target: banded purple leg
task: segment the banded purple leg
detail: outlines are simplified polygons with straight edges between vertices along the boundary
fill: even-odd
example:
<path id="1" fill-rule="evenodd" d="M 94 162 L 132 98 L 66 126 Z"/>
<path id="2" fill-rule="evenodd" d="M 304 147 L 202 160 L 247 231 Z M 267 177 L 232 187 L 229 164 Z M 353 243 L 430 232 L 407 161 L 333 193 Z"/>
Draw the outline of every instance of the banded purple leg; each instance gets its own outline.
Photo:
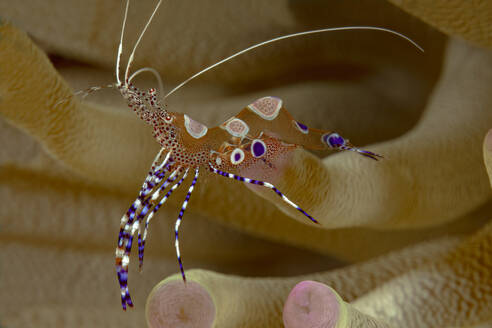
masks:
<path id="1" fill-rule="evenodd" d="M 126 305 L 133 306 L 127 285 L 129 257 L 131 250 L 134 232 L 138 229 L 139 223 L 135 218 L 136 214 L 141 210 L 144 203 L 144 197 L 153 188 L 149 188 L 150 184 L 150 180 L 154 180 L 156 168 L 155 166 L 159 159 L 162 152 L 159 152 L 154 161 L 151 167 L 151 169 L 142 187 L 136 200 L 132 204 L 121 220 L 117 247 L 115 253 L 115 258 L 117 274 L 121 292 L 122 306 L 125 311 L 126 309 Z M 161 174 L 159 174 L 158 179 L 162 179 L 166 173 L 162 169 L 170 158 L 169 152 L 164 160 L 157 169 L 161 168 Z"/>
<path id="2" fill-rule="evenodd" d="M 138 243 L 139 265 L 139 269 L 141 269 L 143 262 L 143 253 L 144 245 L 142 241 L 141 224 L 142 221 L 149 212 L 153 205 L 155 200 L 159 197 L 160 192 L 164 190 L 172 183 L 177 179 L 180 168 L 176 168 L 161 186 L 149 197 L 143 202 L 143 207 L 138 216 L 135 222 L 134 227 L 131 234 L 133 236 L 135 230 L 138 230 L 138 235 L 137 239 Z"/>
<path id="3" fill-rule="evenodd" d="M 155 158 L 152 164 L 147 177 L 144 182 L 137 198 L 122 218 L 120 224 L 120 230 L 117 249 L 123 247 L 124 240 L 128 240 L 133 234 L 129 234 L 132 222 L 133 222 L 136 214 L 142 207 L 143 202 L 146 195 L 151 191 L 154 186 L 160 182 L 165 175 L 165 170 L 163 169 L 170 158 L 171 153 L 168 153 L 162 163 L 157 167 L 156 166 L 159 159 L 163 151 L 162 148 Z"/>
<path id="4" fill-rule="evenodd" d="M 143 259 L 144 255 L 145 243 L 148 231 L 148 226 L 153 216 L 166 201 L 170 196 L 174 190 L 178 188 L 187 176 L 189 169 L 186 169 L 181 179 L 171 187 L 169 191 L 165 194 L 159 202 L 148 215 L 146 220 L 143 234 L 143 238 L 141 240 L 141 235 L 140 230 L 138 237 L 139 245 L 138 243 L 139 261 L 139 270 L 141 270 L 143 265 Z"/>
<path id="5" fill-rule="evenodd" d="M 151 167 L 142 187 L 140 191 L 139 196 L 145 197 L 152 190 L 155 185 L 158 185 L 165 175 L 167 171 L 166 165 L 169 161 L 171 157 L 171 152 L 167 153 L 165 158 L 159 166 L 156 166 L 158 160 L 163 152 L 164 148 L 161 148 L 154 161 Z"/>
<path id="6" fill-rule="evenodd" d="M 320 223 L 300 207 L 289 199 L 273 185 L 267 182 L 247 178 L 230 173 L 219 170 L 214 167 L 209 162 L 209 166 L 212 172 L 221 176 L 247 183 L 263 186 L 272 190 L 285 202 L 296 209 L 308 218 L 308 219 L 317 224 Z"/>
<path id="7" fill-rule="evenodd" d="M 188 192 L 184 201 L 175 224 L 175 245 L 178 262 L 183 280 L 185 283 L 186 281 L 186 277 L 184 271 L 180 253 L 179 244 L 179 228 L 185 211 L 190 198 L 193 191 L 199 175 L 199 169 L 198 166 L 195 170 L 195 175 L 191 185 L 190 186 Z"/>

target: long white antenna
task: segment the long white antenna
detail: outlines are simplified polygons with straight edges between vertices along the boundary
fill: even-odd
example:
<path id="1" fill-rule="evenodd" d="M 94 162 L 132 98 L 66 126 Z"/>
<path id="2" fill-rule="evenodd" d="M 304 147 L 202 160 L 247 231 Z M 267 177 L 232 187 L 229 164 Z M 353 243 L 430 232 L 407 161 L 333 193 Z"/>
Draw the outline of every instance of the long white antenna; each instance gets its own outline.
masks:
<path id="1" fill-rule="evenodd" d="M 117 57 L 116 62 L 116 74 L 117 84 L 120 85 L 121 83 L 119 76 L 120 66 L 120 61 L 122 53 L 122 47 L 124 32 L 126 24 L 127 17 L 129 6 L 129 0 L 127 0 L 126 5 L 125 11 L 122 28 L 120 37 L 120 41 L 118 49 Z"/>
<path id="2" fill-rule="evenodd" d="M 349 26 L 343 27 L 327 28 L 307 31 L 290 34 L 275 38 L 253 45 L 234 54 L 204 69 L 193 75 L 181 83 L 165 95 L 164 98 L 165 99 L 179 89 L 189 82 L 193 79 L 206 72 L 236 57 L 254 49 L 263 46 L 267 44 L 286 39 L 304 35 L 335 31 L 350 30 L 374 30 L 387 32 L 398 36 L 406 40 L 421 51 L 424 52 L 423 48 L 422 48 L 415 42 L 408 37 L 398 32 L 388 29 L 380 27 L 366 26 Z"/>
<path id="3" fill-rule="evenodd" d="M 129 58 L 127 66 L 125 73 L 125 82 L 128 78 L 128 77 L 130 66 L 134 58 L 134 55 L 137 48 L 141 40 L 152 20 L 163 0 L 159 0 L 159 1 L 141 33 L 137 41 Z"/>

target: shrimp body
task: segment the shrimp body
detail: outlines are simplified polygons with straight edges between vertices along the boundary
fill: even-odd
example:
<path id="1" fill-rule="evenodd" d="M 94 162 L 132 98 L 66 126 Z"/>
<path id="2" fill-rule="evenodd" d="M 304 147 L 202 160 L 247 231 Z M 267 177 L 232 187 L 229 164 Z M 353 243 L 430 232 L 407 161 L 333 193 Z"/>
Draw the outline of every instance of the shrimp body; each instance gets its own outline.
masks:
<path id="1" fill-rule="evenodd" d="M 129 77 L 129 69 L 138 45 L 162 1 L 159 0 L 151 16 L 140 35 L 129 57 L 124 77 L 120 80 L 120 61 L 123 50 L 122 44 L 129 4 L 127 0 L 116 64 L 116 83 L 107 86 L 118 89 L 127 104 L 141 120 L 152 126 L 154 137 L 161 147 L 135 200 L 121 219 L 120 228 L 116 250 L 116 270 L 121 293 L 122 308 L 133 305 L 127 285 L 130 254 L 135 234 L 137 233 L 139 268 L 143 265 L 144 250 L 149 224 L 154 215 L 176 189 L 180 187 L 191 171 L 195 173 L 175 224 L 175 247 L 182 278 L 186 283 L 186 278 L 180 254 L 178 233 L 180 224 L 198 179 L 200 171 L 204 169 L 223 177 L 270 189 L 286 203 L 296 209 L 312 222 L 317 224 L 319 222 L 286 196 L 270 182 L 245 177 L 253 172 L 269 179 L 281 170 L 296 149 L 351 151 L 377 161 L 381 156 L 372 152 L 358 148 L 334 131 L 310 128 L 304 124 L 295 120 L 285 108 L 281 99 L 269 96 L 255 100 L 244 108 L 237 114 L 218 126 L 210 128 L 184 114 L 169 111 L 159 103 L 156 90 L 140 91 L 130 82 L 134 77 L 145 70 L 155 74 L 162 91 L 162 82 L 158 73 L 151 68 L 141 68 Z M 377 30 L 391 33 L 403 38 L 422 50 L 416 43 L 400 33 L 380 27 L 362 26 L 349 26 L 308 31 L 286 35 L 256 44 L 230 56 L 206 68 L 192 76 L 167 93 L 165 98 L 199 75 L 237 56 L 266 44 L 289 38 L 310 34 L 340 30 L 361 29 Z M 87 90 L 87 94 L 103 87 L 94 87 Z"/>
<path id="2" fill-rule="evenodd" d="M 285 202 L 299 211 L 312 222 L 318 223 L 314 218 L 287 197 L 271 183 L 241 176 L 253 171 L 266 173 L 269 177 L 280 169 L 279 165 L 285 164 L 294 150 L 300 147 L 319 150 L 325 149 L 354 151 L 364 156 L 377 160 L 380 155 L 354 147 L 345 139 L 335 132 L 327 130 L 312 129 L 294 119 L 284 107 L 282 100 L 276 97 L 266 97 L 256 100 L 241 111 L 220 125 L 209 129 L 208 127 L 185 114 L 168 111 L 158 103 L 155 88 L 143 93 L 127 81 L 116 85 L 128 105 L 140 119 L 153 127 L 153 136 L 160 145 L 161 150 L 155 159 L 137 198 L 121 220 L 120 230 L 116 252 L 116 264 L 122 299 L 123 308 L 133 305 L 128 290 L 127 283 L 129 259 L 134 235 L 138 231 L 138 246 L 140 267 L 142 266 L 146 238 L 150 219 L 185 179 L 190 171 L 194 171 L 195 175 L 191 184 L 175 225 L 175 244 L 178 261 L 183 280 L 186 281 L 179 248 L 178 232 L 181 221 L 202 168 L 224 177 L 271 189 Z"/>

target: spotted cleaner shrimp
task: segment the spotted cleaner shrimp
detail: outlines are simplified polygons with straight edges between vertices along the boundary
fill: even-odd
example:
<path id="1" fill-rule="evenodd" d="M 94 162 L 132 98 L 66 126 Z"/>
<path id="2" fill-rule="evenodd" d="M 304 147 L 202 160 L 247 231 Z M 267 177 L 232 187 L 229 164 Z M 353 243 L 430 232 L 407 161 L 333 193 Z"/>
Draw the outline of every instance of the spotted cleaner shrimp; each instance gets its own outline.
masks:
<path id="1" fill-rule="evenodd" d="M 319 222 L 285 195 L 271 183 L 246 177 L 241 174 L 253 167 L 260 170 L 266 166 L 272 167 L 272 163 L 300 147 L 313 150 L 351 151 L 374 160 L 383 157 L 375 153 L 355 147 L 345 138 L 333 131 L 310 128 L 294 119 L 284 107 L 280 98 L 269 96 L 254 101 L 237 114 L 216 127 L 210 128 L 194 120 L 185 114 L 169 111 L 160 103 L 156 88 L 152 88 L 145 92 L 134 86 L 131 81 L 139 74 L 146 71 L 153 73 L 157 78 L 160 91 L 164 91 L 162 81 L 157 71 L 148 67 L 140 69 L 130 75 L 130 67 L 139 44 L 162 2 L 159 0 L 133 48 L 128 60 L 123 79 L 120 78 L 120 62 L 123 51 L 123 41 L 129 5 L 127 0 L 125 10 L 116 60 L 116 83 L 101 87 L 93 87 L 83 92 L 84 96 L 103 88 L 116 88 L 129 106 L 139 118 L 153 127 L 153 136 L 161 147 L 151 166 L 147 176 L 136 199 L 121 219 L 120 228 L 116 250 L 116 269 L 121 295 L 122 307 L 133 306 L 128 287 L 128 270 L 133 239 L 137 232 L 139 270 L 143 264 L 145 244 L 151 219 L 173 193 L 185 180 L 190 172 L 194 175 L 175 224 L 175 248 L 182 279 L 186 283 L 186 277 L 180 253 L 179 242 L 179 227 L 199 177 L 200 170 L 204 169 L 223 177 L 271 189 L 281 200 L 297 210 L 314 224 Z M 334 31 L 362 29 L 388 32 L 403 38 L 422 51 L 421 47 L 404 35 L 386 28 L 369 26 L 348 26 L 306 31 L 282 36 L 256 44 L 234 54 L 196 73 L 178 85 L 164 96 L 164 100 L 194 78 L 235 57 L 267 44 L 289 38 L 311 34 Z"/>

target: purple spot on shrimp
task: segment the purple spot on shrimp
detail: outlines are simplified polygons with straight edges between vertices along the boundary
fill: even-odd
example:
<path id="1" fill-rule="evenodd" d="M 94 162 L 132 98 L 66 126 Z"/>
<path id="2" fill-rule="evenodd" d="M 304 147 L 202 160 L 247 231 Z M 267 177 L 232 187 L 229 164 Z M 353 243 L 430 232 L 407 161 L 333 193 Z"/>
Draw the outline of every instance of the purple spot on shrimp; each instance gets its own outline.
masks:
<path id="1" fill-rule="evenodd" d="M 239 161 L 241 158 L 241 154 L 240 153 L 236 153 L 234 157 L 235 162 L 236 161 Z"/>
<path id="2" fill-rule="evenodd" d="M 338 148 L 345 145 L 346 142 L 345 139 L 338 134 L 336 133 L 330 133 L 332 134 L 327 134 L 323 136 L 323 141 L 328 145 L 333 148 Z"/>
<path id="3" fill-rule="evenodd" d="M 308 127 L 302 123 L 301 123 L 297 121 L 295 122 L 297 126 L 302 132 L 307 133 L 308 131 Z"/>
<path id="4" fill-rule="evenodd" d="M 266 148 L 263 142 L 255 140 L 252 145 L 252 152 L 253 156 L 257 158 L 262 156 L 265 154 L 266 150 Z"/>

